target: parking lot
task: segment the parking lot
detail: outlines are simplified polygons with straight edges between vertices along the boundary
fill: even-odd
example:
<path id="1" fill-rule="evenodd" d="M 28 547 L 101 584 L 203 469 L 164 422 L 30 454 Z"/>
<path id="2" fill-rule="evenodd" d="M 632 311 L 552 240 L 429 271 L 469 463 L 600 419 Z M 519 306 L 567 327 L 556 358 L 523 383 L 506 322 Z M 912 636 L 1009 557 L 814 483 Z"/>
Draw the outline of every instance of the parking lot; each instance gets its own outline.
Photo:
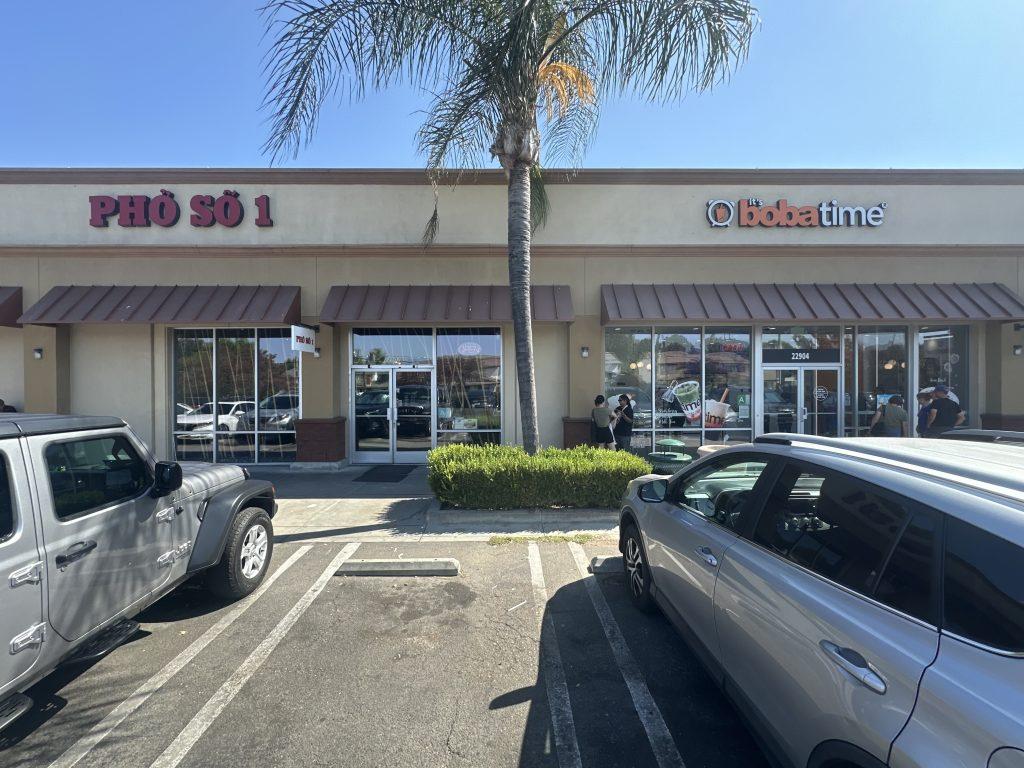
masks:
<path id="1" fill-rule="evenodd" d="M 140 615 L 141 630 L 131 641 L 95 663 L 62 668 L 28 692 L 37 706 L 0 737 L 0 764 L 10 768 L 90 766 L 175 768 L 236 764 L 299 766 L 757 766 L 766 764 L 744 726 L 663 617 L 642 615 L 630 606 L 619 571 L 593 576 L 584 569 L 593 556 L 616 555 L 614 540 L 565 541 L 502 540 L 498 543 L 450 541 L 384 542 L 287 542 L 277 545 L 271 572 L 261 590 L 238 604 L 222 605 L 192 586 L 178 591 Z M 455 557 L 462 563 L 460 576 L 404 578 L 333 575 L 346 559 Z"/>

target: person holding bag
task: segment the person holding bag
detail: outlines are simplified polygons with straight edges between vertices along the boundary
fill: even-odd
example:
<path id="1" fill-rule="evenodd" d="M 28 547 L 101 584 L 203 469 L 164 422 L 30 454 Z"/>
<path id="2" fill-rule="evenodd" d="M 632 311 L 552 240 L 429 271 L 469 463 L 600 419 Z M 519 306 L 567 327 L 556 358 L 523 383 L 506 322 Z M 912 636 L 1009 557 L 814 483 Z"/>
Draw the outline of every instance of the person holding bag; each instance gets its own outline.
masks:
<path id="1" fill-rule="evenodd" d="M 903 407 L 904 400 L 901 396 L 896 395 L 889 398 L 888 402 L 881 405 L 874 415 L 871 422 L 869 432 L 870 436 L 897 437 L 907 437 L 909 433 L 909 415 Z"/>

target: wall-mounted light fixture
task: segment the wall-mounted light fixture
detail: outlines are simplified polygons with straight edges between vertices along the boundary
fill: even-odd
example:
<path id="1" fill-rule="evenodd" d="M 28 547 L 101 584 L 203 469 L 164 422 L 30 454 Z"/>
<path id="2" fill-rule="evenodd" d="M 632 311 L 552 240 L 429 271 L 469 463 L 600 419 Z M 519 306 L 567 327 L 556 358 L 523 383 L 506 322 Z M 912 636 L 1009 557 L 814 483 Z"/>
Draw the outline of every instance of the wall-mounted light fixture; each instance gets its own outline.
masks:
<path id="1" fill-rule="evenodd" d="M 39 347 L 33 349 L 33 355 L 34 359 L 39 360 L 43 359 L 43 355 L 44 349 Z"/>
<path id="2" fill-rule="evenodd" d="M 314 358 L 319 359 L 321 356 L 321 348 L 319 347 L 315 347 L 314 352 L 313 354 Z"/>
<path id="3" fill-rule="evenodd" d="M 1020 356 L 1024 355 L 1024 345 L 1014 345 L 1012 350 L 1013 356 Z"/>
<path id="4" fill-rule="evenodd" d="M 582 358 L 589 358 L 590 350 L 589 346 L 580 346 L 580 354 Z"/>

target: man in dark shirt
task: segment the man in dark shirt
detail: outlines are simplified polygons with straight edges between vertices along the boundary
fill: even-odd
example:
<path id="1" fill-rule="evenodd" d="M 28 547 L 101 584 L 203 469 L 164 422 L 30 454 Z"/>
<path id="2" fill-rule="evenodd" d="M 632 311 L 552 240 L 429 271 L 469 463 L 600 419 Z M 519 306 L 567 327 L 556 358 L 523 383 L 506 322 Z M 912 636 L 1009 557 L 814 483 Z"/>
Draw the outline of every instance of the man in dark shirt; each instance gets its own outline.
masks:
<path id="1" fill-rule="evenodd" d="M 615 409 L 616 419 L 613 430 L 615 438 L 617 450 L 629 450 L 633 426 L 634 414 L 629 397 L 623 394 L 618 397 L 619 406 Z"/>
<path id="2" fill-rule="evenodd" d="M 949 398 L 949 391 L 947 386 L 941 384 L 934 387 L 933 399 L 928 416 L 928 436 L 936 436 L 953 428 L 963 423 L 965 416 L 960 406 Z"/>

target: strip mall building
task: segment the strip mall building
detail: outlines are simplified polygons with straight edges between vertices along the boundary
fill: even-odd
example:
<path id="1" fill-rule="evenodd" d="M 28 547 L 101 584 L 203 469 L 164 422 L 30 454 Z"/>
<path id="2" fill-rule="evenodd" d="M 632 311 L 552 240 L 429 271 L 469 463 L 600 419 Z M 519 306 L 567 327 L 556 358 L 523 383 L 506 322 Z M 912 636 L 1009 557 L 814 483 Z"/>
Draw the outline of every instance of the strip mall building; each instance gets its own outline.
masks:
<path id="1" fill-rule="evenodd" d="M 19 410 L 123 415 L 161 456 L 243 462 L 294 461 L 421 462 L 430 447 L 455 442 L 517 442 L 520 436 L 507 278 L 505 179 L 490 171 L 440 194 L 440 226 L 434 246 L 420 245 L 434 195 L 421 170 L 16 170 L 0 171 L 0 396 Z M 632 449 L 642 453 L 664 445 L 691 451 L 701 443 L 743 441 L 768 430 L 864 435 L 875 409 L 897 394 L 909 400 L 922 388 L 948 384 L 975 426 L 1024 428 L 1024 173 L 1013 171 L 891 171 L 593 170 L 569 180 L 549 172 L 550 220 L 534 235 L 534 336 L 542 441 L 557 446 L 586 440 L 594 395 L 629 394 L 637 415 Z"/>

